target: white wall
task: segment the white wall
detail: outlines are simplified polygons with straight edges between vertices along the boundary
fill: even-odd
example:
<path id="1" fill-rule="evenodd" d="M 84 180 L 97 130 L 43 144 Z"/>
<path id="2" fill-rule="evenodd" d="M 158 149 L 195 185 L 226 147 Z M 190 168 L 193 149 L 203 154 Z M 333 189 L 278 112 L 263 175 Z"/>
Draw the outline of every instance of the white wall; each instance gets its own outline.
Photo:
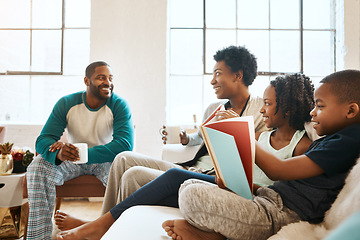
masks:
<path id="1" fill-rule="evenodd" d="M 344 63 L 344 69 L 356 69 L 360 70 L 360 11 L 360 0 L 344 0 L 344 41 L 345 50 Z"/>
<path id="2" fill-rule="evenodd" d="M 160 157 L 162 143 L 159 133 L 160 127 L 165 124 L 166 84 L 166 30 L 167 9 L 166 0 L 92 0 L 90 55 L 90 61 L 103 60 L 107 62 L 111 65 L 115 79 L 115 92 L 128 100 L 132 110 L 136 133 L 136 151 L 145 154 L 157 157 Z"/>
<path id="3" fill-rule="evenodd" d="M 21 148 L 25 147 L 28 147 L 35 151 L 35 145 L 36 139 L 39 135 L 42 129 L 43 125 L 35 124 L 23 124 L 19 123 L 17 124 L 7 124 L 6 127 L 6 132 L 4 142 L 10 142 L 16 144 L 14 145 Z"/>

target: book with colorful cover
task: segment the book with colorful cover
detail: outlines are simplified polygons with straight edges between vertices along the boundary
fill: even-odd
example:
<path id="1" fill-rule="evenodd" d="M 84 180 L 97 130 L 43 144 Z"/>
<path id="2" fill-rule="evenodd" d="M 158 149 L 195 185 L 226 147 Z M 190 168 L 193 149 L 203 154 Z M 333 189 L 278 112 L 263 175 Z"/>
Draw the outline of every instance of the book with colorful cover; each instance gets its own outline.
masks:
<path id="1" fill-rule="evenodd" d="M 219 108 L 200 126 L 204 141 L 214 165 L 217 176 L 221 179 L 226 187 L 239 195 L 248 199 L 252 199 L 253 170 L 255 161 L 255 136 L 253 116 L 237 117 L 216 121 L 214 120 L 215 112 L 221 108 Z"/>

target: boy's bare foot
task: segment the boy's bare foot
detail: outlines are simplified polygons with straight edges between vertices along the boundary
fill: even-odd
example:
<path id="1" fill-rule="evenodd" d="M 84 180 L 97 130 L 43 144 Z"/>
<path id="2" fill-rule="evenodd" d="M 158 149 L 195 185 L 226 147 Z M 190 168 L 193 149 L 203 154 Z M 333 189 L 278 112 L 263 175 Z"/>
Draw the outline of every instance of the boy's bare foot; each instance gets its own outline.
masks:
<path id="1" fill-rule="evenodd" d="M 63 212 L 59 211 L 57 211 L 54 216 L 55 222 L 55 223 L 60 230 L 63 231 L 72 229 L 82 225 L 88 222 L 89 221 L 82 220 L 69 215 Z"/>
<path id="2" fill-rule="evenodd" d="M 189 224 L 186 220 L 180 219 L 178 220 L 168 220 L 163 223 L 162 226 L 167 233 L 172 239 L 177 240 L 225 240 L 226 238 L 220 234 L 219 233 L 211 232 L 205 232 L 196 228 Z"/>
<path id="3" fill-rule="evenodd" d="M 70 230 L 66 231 L 62 231 L 56 235 L 57 239 L 58 240 L 99 240 L 107 231 L 114 222 L 115 221 L 112 216 L 110 212 L 108 212 L 99 218 L 93 221 L 89 222 Z"/>

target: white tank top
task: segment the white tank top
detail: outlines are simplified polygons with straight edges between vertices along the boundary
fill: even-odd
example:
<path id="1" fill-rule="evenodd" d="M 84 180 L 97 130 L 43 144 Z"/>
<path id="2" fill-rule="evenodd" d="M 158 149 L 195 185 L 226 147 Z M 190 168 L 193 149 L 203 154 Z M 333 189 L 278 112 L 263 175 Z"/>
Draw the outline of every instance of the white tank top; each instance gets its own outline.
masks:
<path id="1" fill-rule="evenodd" d="M 289 144 L 281 149 L 277 150 L 272 147 L 270 143 L 270 137 L 272 133 L 277 130 L 274 130 L 270 131 L 262 132 L 259 137 L 258 142 L 264 149 L 281 159 L 284 160 L 293 156 L 293 153 L 298 143 L 302 138 L 306 131 L 304 130 L 297 130 L 294 134 Z M 271 180 L 270 180 L 262 170 L 256 165 L 255 164 L 254 173 L 254 178 L 253 182 L 261 186 L 266 186 L 271 185 L 275 182 Z"/>

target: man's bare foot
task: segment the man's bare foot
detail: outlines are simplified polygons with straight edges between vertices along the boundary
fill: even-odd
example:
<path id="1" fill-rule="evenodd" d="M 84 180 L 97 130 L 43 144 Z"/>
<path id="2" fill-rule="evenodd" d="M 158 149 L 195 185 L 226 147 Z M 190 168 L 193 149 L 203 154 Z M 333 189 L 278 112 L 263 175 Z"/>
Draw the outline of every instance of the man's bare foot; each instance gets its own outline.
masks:
<path id="1" fill-rule="evenodd" d="M 88 222 L 84 220 L 76 218 L 65 213 L 60 211 L 57 211 L 54 216 L 55 222 L 55 223 L 60 230 L 63 231 L 72 229 L 82 225 Z"/>
<path id="2" fill-rule="evenodd" d="M 108 212 L 96 220 L 84 224 L 80 226 L 70 230 L 66 231 L 62 231 L 56 235 L 57 239 L 58 240 L 99 240 L 107 231 L 114 222 L 115 221 L 112 216 L 110 212 Z"/>
<path id="3" fill-rule="evenodd" d="M 180 219 L 178 220 L 168 220 L 163 223 L 162 226 L 167 233 L 172 239 L 177 240 L 225 240 L 226 238 L 220 234 L 219 233 L 211 232 L 205 232 L 196 228 L 188 223 L 186 220 Z"/>

